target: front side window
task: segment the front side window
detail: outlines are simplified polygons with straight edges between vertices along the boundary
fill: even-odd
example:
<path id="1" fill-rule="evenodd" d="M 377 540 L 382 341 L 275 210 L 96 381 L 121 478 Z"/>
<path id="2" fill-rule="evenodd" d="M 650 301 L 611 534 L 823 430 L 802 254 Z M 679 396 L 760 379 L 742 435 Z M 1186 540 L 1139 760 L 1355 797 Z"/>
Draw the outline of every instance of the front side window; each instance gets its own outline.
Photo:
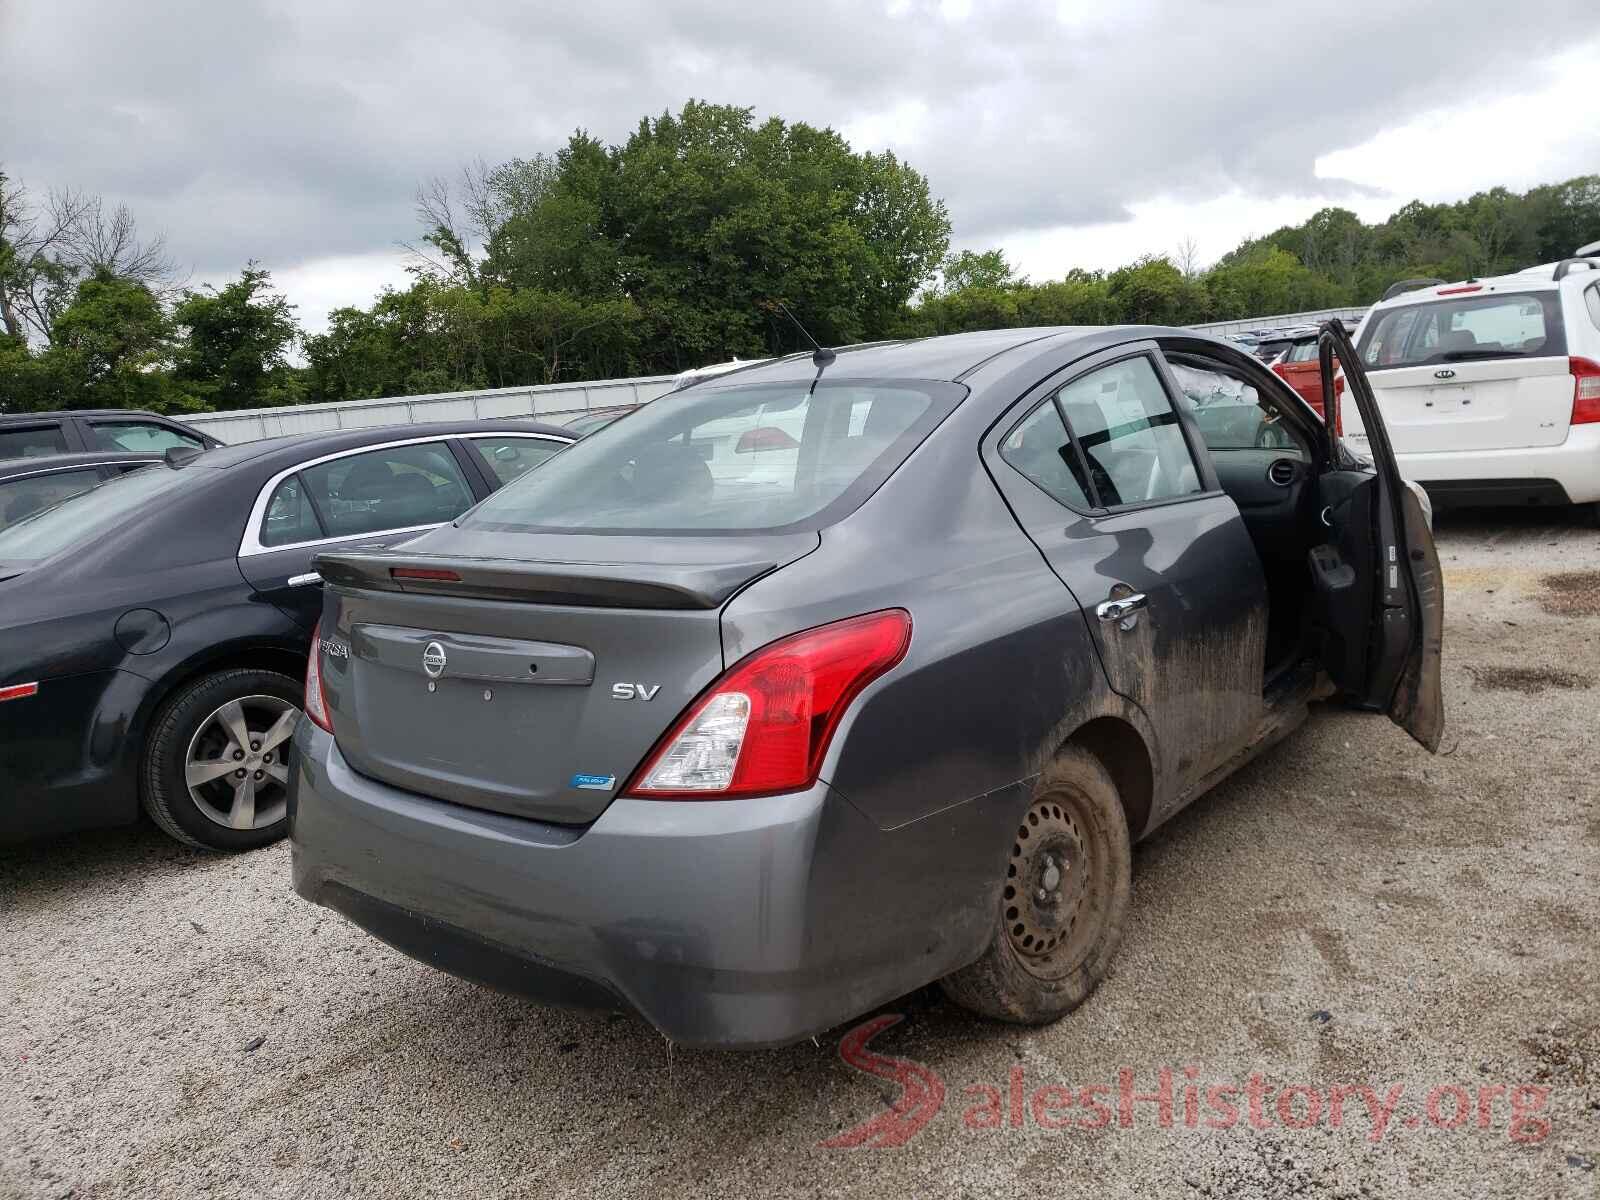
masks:
<path id="1" fill-rule="evenodd" d="M 1208 450 L 1273 449 L 1291 449 L 1297 445 L 1282 424 L 1278 408 L 1262 396 L 1257 387 L 1243 379 L 1199 361 L 1169 357 L 1169 363 L 1181 390 L 1182 401 L 1188 405 Z"/>
<path id="2" fill-rule="evenodd" d="M 960 385 L 907 381 L 823 380 L 812 389 L 811 381 L 690 388 L 659 399 L 625 419 L 589 435 L 484 501 L 462 523 L 462 527 L 499 531 L 540 531 L 721 533 L 782 530 L 823 522 L 862 501 L 966 392 Z"/>
<path id="3" fill-rule="evenodd" d="M 1558 292 L 1551 290 L 1533 293 L 1475 293 L 1383 311 L 1367 321 L 1357 349 L 1367 371 L 1477 360 L 1558 356 L 1567 352 Z"/>
<path id="4" fill-rule="evenodd" d="M 304 468 L 299 476 L 328 538 L 346 537 L 450 522 L 474 502 L 470 487 L 449 448 L 444 443 L 421 443 L 385 448 L 347 456 Z M 292 500 L 284 495 L 285 512 Z"/>
<path id="5" fill-rule="evenodd" d="M 1178 417 L 1151 361 L 1142 355 L 1105 366 L 1067 384 L 1057 395 L 1057 401 L 1087 461 L 1089 479 L 1099 507 L 1112 507 L 1176 498 L 1204 491 Z"/>
<path id="6" fill-rule="evenodd" d="M 64 434 L 59 425 L 45 425 L 19 428 L 15 427 L 0 429 L 0 460 L 66 453 L 68 448 Z"/>
<path id="7" fill-rule="evenodd" d="M 0 482 L 0 529 L 4 529 L 63 500 L 89 490 L 102 482 L 97 470 L 90 468 L 81 470 L 57 471 Z"/>
<path id="8" fill-rule="evenodd" d="M 173 447 L 204 448 L 201 440 L 160 424 L 150 422 L 128 421 L 124 422 L 95 422 L 91 424 L 94 439 L 101 449 L 162 453 Z"/>
<path id="9" fill-rule="evenodd" d="M 564 447 L 565 443 L 559 441 L 522 437 L 498 436 L 494 437 L 472 437 L 469 442 L 493 474 L 499 485 L 507 484 L 554 455 Z"/>

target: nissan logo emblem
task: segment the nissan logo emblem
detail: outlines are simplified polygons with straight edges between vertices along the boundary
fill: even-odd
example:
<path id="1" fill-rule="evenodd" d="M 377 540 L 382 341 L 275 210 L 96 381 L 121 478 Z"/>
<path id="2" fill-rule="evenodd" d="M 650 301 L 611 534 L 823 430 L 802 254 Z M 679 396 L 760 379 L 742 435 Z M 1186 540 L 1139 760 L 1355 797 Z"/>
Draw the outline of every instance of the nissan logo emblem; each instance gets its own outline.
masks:
<path id="1" fill-rule="evenodd" d="M 430 641 L 423 650 L 422 663 L 424 672 L 430 679 L 438 679 L 444 672 L 447 662 L 446 651 L 439 641 Z"/>
<path id="2" fill-rule="evenodd" d="M 1434 371 L 1434 377 L 1440 379 L 1450 379 L 1455 378 L 1456 372 L 1452 369 L 1446 368 Z"/>

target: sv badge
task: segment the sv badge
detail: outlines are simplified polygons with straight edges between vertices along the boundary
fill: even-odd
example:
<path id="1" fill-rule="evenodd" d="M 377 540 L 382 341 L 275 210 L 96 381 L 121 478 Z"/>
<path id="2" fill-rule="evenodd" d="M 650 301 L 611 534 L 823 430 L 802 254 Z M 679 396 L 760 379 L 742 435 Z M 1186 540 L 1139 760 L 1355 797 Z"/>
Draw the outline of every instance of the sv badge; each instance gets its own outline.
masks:
<path id="1" fill-rule="evenodd" d="M 661 684 L 648 685 L 641 683 L 618 682 L 612 685 L 611 692 L 613 699 L 622 700 L 636 700 L 651 701 L 660 690 Z"/>

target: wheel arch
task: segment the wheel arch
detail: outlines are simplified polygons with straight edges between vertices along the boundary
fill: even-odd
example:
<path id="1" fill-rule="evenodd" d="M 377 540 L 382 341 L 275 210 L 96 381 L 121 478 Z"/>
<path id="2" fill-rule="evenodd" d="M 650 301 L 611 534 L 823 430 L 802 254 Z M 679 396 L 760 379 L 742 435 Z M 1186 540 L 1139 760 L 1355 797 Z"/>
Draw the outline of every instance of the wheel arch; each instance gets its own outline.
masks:
<path id="1" fill-rule="evenodd" d="M 1132 723 L 1118 716 L 1102 715 L 1089 720 L 1070 735 L 1063 745 L 1082 748 L 1094 756 L 1105 768 L 1115 784 L 1127 818 L 1130 838 L 1136 841 L 1149 826 L 1155 796 L 1155 764 L 1143 735 Z"/>
<path id="2" fill-rule="evenodd" d="M 304 678 L 308 650 L 293 647 L 283 639 L 254 638 L 213 646 L 190 656 L 175 665 L 154 682 L 145 697 L 136 725 L 140 743 L 138 761 L 142 762 L 147 752 L 147 735 L 159 711 L 185 687 L 206 676 L 233 669 L 256 669 L 269 670 L 295 678 Z"/>

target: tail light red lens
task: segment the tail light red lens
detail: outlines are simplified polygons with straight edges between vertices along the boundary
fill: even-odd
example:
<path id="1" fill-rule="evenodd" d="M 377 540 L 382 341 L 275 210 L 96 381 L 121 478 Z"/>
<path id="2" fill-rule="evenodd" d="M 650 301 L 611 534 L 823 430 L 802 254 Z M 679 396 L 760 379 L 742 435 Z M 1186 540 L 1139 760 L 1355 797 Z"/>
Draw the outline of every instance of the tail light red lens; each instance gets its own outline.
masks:
<path id="1" fill-rule="evenodd" d="M 320 663 L 321 640 L 319 619 L 313 633 L 305 681 L 304 712 L 318 727 L 331 734 L 333 730 L 322 682 Z"/>
<path id="2" fill-rule="evenodd" d="M 407 580 L 449 582 L 460 582 L 460 575 L 451 569 L 394 567 L 390 569 L 391 578 L 398 580 Z"/>
<path id="3" fill-rule="evenodd" d="M 1569 359 L 1569 367 L 1574 379 L 1574 394 L 1571 423 L 1575 425 L 1600 422 L 1600 364 L 1588 358 L 1574 356 Z"/>
<path id="4" fill-rule="evenodd" d="M 0 701 L 7 701 L 32 697 L 38 694 L 39 686 L 37 682 L 31 682 L 20 684 L 0 687 Z"/>
<path id="5" fill-rule="evenodd" d="M 692 704 L 656 746 L 624 790 L 625 794 L 652 798 L 707 799 L 759 796 L 802 790 L 815 782 L 831 738 L 850 703 L 867 685 L 901 661 L 909 645 L 912 618 L 904 609 L 891 609 L 842 620 L 778 640 L 758 650 L 730 668 Z"/>

